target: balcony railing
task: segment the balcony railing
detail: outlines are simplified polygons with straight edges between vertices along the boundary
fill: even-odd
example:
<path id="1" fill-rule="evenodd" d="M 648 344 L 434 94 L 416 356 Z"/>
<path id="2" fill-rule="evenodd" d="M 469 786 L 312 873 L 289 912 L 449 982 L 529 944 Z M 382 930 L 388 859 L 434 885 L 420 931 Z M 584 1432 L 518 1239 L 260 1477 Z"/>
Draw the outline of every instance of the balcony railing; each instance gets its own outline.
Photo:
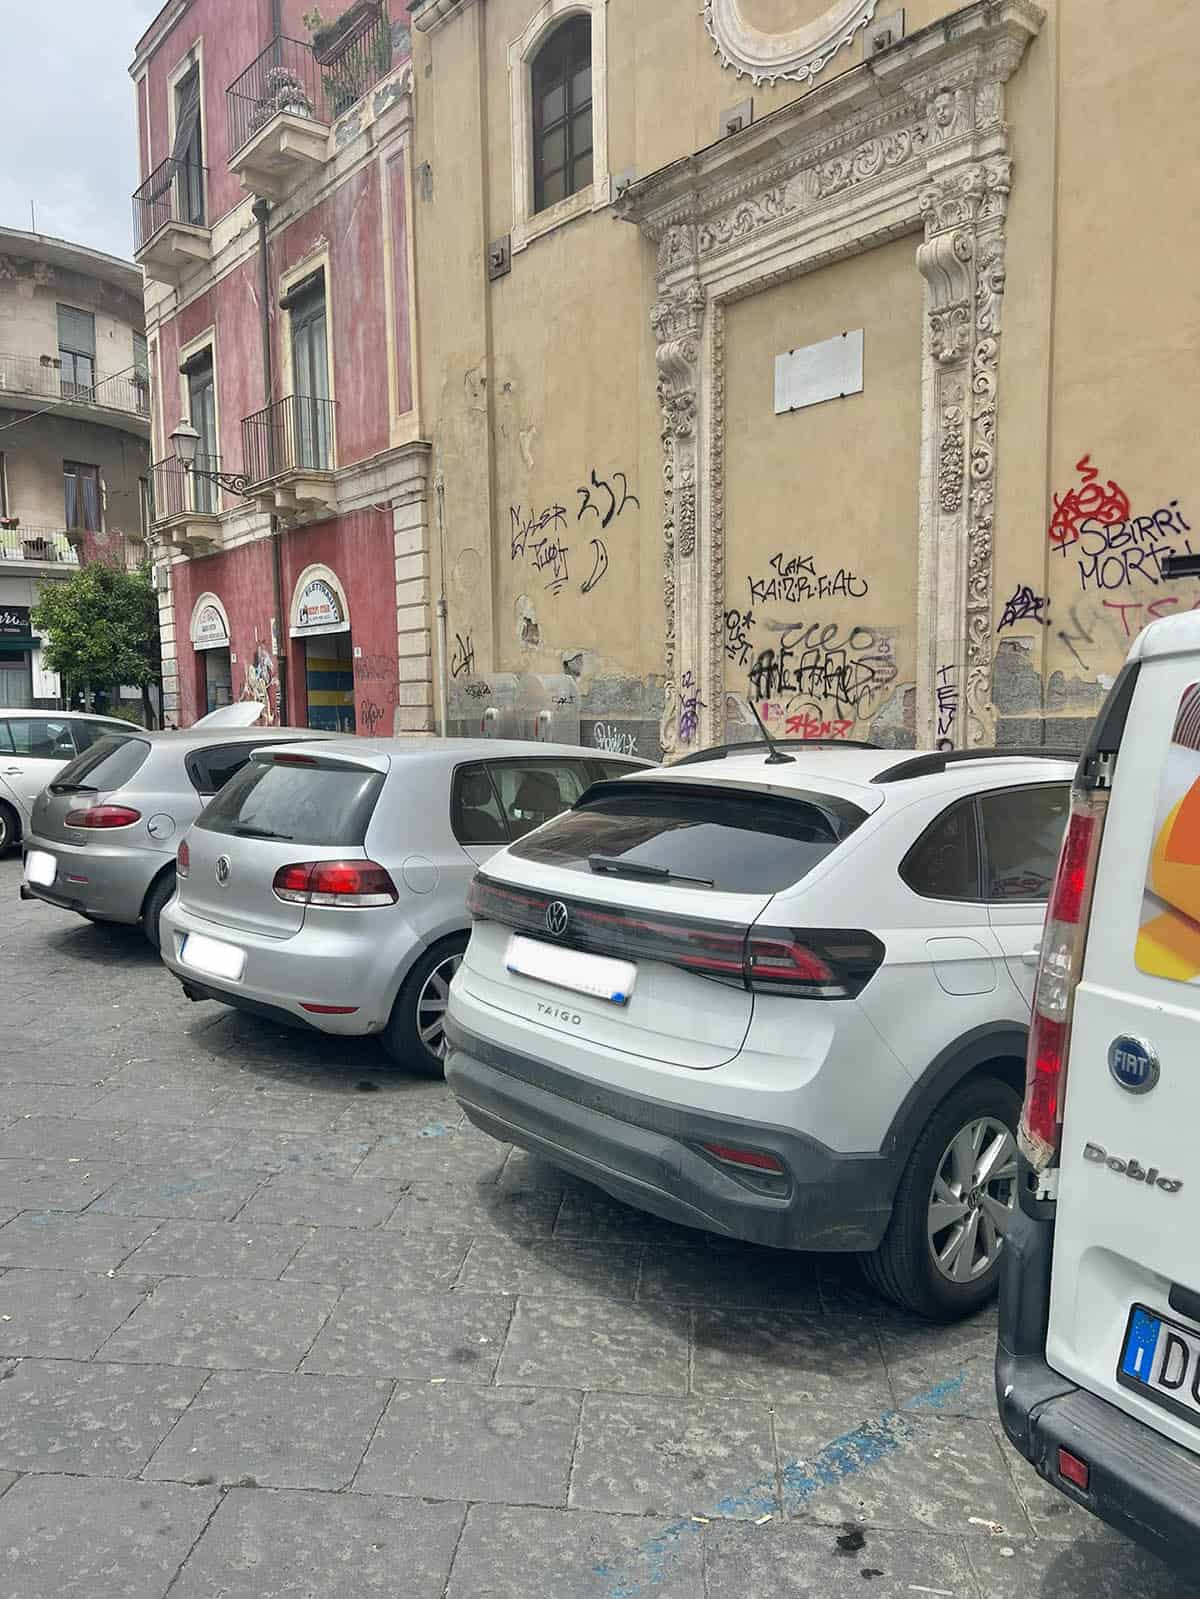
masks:
<path id="1" fill-rule="evenodd" d="M 229 151 L 234 155 L 277 114 L 286 113 L 329 126 L 391 70 L 393 59 L 390 18 L 377 7 L 363 5 L 347 23 L 321 30 L 310 44 L 282 35 L 275 37 L 227 89 Z"/>
<path id="2" fill-rule="evenodd" d="M 192 226 L 206 227 L 205 204 L 207 168 L 195 163 L 169 158 L 157 167 L 133 195 L 135 257 L 155 235 L 171 222 Z"/>
<path id="3" fill-rule="evenodd" d="M 91 386 L 63 379 L 57 359 L 13 354 L 0 351 L 0 391 L 64 400 L 114 409 L 149 418 L 150 412 L 148 380 L 141 380 L 135 375 L 103 379 Z"/>
<path id="4" fill-rule="evenodd" d="M 184 468 L 178 457 L 170 457 L 150 464 L 153 522 L 158 523 L 181 516 L 214 515 L 218 512 L 218 491 L 215 483 Z M 200 471 L 215 472 L 220 471 L 220 456 L 197 454 L 195 465 Z"/>
<path id="5" fill-rule="evenodd" d="M 67 565 L 79 565 L 79 554 L 63 529 L 22 525 L 10 530 L 0 527 L 0 561 L 58 562 Z"/>
<path id="6" fill-rule="evenodd" d="M 327 399 L 301 396 L 287 396 L 242 420 L 243 461 L 250 484 L 267 483 L 285 473 L 331 471 L 333 463 L 333 440 L 334 402 Z"/>

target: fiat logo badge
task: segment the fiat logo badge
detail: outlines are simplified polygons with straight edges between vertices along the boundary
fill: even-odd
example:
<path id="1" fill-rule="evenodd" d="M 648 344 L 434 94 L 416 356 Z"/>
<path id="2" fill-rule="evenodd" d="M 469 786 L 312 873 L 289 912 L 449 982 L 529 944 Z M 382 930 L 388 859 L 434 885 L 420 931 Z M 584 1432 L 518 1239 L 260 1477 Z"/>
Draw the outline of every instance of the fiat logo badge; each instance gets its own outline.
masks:
<path id="1" fill-rule="evenodd" d="M 224 886 L 228 883 L 231 873 L 231 863 L 229 857 L 222 854 L 215 863 L 215 874 L 218 884 Z"/>
<path id="2" fill-rule="evenodd" d="M 1138 1095 L 1148 1093 L 1158 1084 L 1160 1073 L 1159 1058 L 1150 1045 L 1141 1039 L 1123 1034 L 1113 1040 L 1108 1049 L 1108 1066 L 1113 1079 L 1128 1092 Z"/>
<path id="3" fill-rule="evenodd" d="M 548 931 L 555 937 L 561 937 L 566 933 L 569 923 L 569 911 L 563 902 L 556 900 L 548 905 L 545 915 L 545 923 Z"/>

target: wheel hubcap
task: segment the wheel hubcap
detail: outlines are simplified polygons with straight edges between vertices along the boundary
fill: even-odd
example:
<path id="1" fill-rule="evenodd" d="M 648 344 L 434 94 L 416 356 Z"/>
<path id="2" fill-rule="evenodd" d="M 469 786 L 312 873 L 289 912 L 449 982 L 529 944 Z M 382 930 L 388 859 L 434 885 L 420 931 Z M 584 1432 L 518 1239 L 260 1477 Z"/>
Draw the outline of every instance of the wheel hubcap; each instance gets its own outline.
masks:
<path id="1" fill-rule="evenodd" d="M 999 1257 L 1016 1198 L 1017 1152 L 1012 1132 L 1000 1119 L 988 1116 L 974 1120 L 963 1127 L 947 1147 L 935 1175 L 930 1198 L 927 1233 L 932 1256 L 940 1274 L 954 1283 L 972 1283 L 987 1273 Z"/>
<path id="2" fill-rule="evenodd" d="M 417 1001 L 416 1014 L 418 1034 L 421 1043 L 435 1058 L 442 1059 L 446 1052 L 445 1019 L 451 981 L 462 960 L 462 954 L 455 954 L 437 965 L 430 973 L 422 987 Z"/>

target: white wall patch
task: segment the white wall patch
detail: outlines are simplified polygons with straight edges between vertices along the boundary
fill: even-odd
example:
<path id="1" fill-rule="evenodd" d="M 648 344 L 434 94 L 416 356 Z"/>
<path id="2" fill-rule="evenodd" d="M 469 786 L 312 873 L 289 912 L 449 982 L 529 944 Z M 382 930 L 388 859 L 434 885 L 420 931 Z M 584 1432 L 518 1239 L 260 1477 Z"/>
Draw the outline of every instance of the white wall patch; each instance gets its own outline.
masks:
<path id="1" fill-rule="evenodd" d="M 864 331 L 860 328 L 802 348 L 778 354 L 775 364 L 775 414 L 779 415 L 864 391 Z"/>

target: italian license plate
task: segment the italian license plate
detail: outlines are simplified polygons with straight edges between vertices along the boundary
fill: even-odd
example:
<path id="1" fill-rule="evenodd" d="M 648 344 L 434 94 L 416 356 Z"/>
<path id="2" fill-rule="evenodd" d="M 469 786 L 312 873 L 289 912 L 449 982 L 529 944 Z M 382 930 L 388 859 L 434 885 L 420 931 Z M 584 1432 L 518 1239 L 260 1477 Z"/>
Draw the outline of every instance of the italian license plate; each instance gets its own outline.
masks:
<path id="1" fill-rule="evenodd" d="M 1122 1385 L 1194 1422 L 1200 1422 L 1200 1333 L 1164 1318 L 1143 1306 L 1135 1305 L 1131 1313 L 1118 1375 Z"/>
<path id="2" fill-rule="evenodd" d="M 179 958 L 182 964 L 208 975 L 237 980 L 241 978 L 245 963 L 245 951 L 237 947 L 199 934 L 190 933 L 183 936 L 180 947 Z"/>
<path id="3" fill-rule="evenodd" d="M 551 945 L 517 935 L 510 939 L 505 965 L 509 972 L 620 1005 L 628 1002 L 635 986 L 637 967 L 632 963 Z"/>
<path id="4" fill-rule="evenodd" d="M 57 863 L 55 857 L 48 852 L 32 849 L 27 852 L 24 865 L 26 882 L 48 887 L 54 883 L 57 873 Z"/>

